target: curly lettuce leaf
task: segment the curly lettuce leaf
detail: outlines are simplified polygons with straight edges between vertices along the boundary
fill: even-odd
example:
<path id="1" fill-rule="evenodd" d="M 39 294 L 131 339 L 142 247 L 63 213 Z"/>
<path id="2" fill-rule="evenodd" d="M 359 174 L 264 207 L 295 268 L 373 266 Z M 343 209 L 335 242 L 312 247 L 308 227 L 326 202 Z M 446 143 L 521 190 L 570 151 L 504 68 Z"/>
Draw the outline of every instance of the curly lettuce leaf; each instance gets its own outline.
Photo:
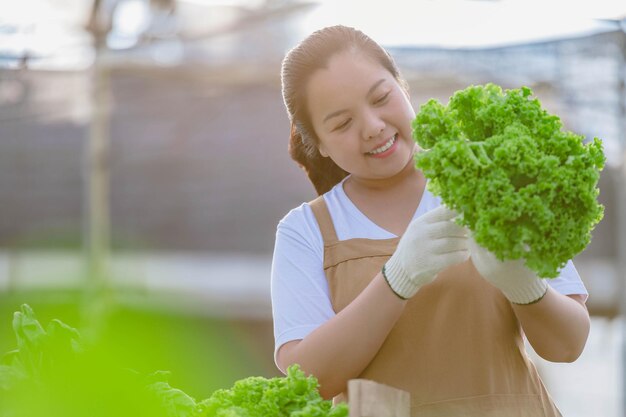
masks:
<path id="1" fill-rule="evenodd" d="M 288 368 L 286 377 L 278 377 L 269 379 L 261 377 L 250 377 L 237 381 L 232 388 L 219 390 L 215 392 L 207 399 L 199 404 L 202 409 L 201 416 L 206 417 L 280 417 L 284 416 L 295 417 L 347 417 L 348 409 L 346 404 L 340 404 L 333 408 L 331 401 L 325 400 L 319 395 L 317 379 L 311 375 L 307 377 L 298 365 L 293 365 Z"/>
<path id="2" fill-rule="evenodd" d="M 458 222 L 469 228 L 477 242 L 491 251 L 500 259 L 524 259 L 528 267 L 543 278 L 555 278 L 562 267 L 589 244 L 593 228 L 602 219 L 604 207 L 596 201 L 599 193 L 597 185 L 605 160 L 601 141 L 597 138 L 585 145 L 583 136 L 564 130 L 560 119 L 544 110 L 529 88 L 505 90 L 494 84 L 471 86 L 454 94 L 446 106 L 433 99 L 421 107 L 413 122 L 413 137 L 422 149 L 416 156 L 416 165 L 429 180 L 428 187 L 433 194 L 441 197 L 446 205 L 462 214 Z"/>

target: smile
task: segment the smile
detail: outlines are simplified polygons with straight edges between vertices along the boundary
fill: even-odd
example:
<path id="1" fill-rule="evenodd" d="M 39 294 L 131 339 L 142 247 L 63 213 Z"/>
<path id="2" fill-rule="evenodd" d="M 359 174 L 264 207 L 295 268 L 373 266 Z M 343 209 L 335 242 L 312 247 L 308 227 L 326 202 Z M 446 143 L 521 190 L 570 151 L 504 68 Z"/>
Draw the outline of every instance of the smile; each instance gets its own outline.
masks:
<path id="1" fill-rule="evenodd" d="M 373 150 L 366 153 L 366 154 L 371 155 L 375 155 L 380 154 L 391 148 L 396 141 L 398 136 L 397 132 L 395 135 L 391 137 L 388 141 L 381 146 Z"/>

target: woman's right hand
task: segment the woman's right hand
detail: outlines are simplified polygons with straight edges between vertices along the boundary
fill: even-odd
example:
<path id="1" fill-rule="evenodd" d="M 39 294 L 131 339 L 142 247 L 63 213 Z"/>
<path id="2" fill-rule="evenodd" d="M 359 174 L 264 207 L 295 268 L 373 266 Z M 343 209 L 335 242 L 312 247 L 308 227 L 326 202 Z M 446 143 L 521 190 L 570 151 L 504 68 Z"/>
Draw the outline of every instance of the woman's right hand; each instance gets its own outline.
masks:
<path id="1" fill-rule="evenodd" d="M 456 212 L 442 205 L 422 215 L 411 222 L 402 236 L 395 252 L 383 267 L 383 275 L 391 288 L 400 298 L 409 299 L 418 291 L 420 287 L 433 281 L 439 272 L 449 266 L 463 262 L 469 258 L 467 229 L 456 224 L 453 219 L 457 216 Z"/>

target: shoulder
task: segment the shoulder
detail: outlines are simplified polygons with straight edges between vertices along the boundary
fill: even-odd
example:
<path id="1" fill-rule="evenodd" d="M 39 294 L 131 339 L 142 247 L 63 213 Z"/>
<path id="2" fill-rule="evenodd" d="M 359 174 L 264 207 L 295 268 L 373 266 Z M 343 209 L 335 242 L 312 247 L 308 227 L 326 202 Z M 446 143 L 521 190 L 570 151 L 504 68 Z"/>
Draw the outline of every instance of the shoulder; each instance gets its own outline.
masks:
<path id="1" fill-rule="evenodd" d="M 342 190 L 342 181 L 336 185 L 330 190 L 321 196 L 317 197 L 309 202 L 305 202 L 289 211 L 280 221 L 278 225 L 278 230 L 300 229 L 304 228 L 304 231 L 320 233 L 319 225 L 311 205 L 317 200 L 323 199 L 329 212 L 331 215 L 341 207 L 345 206 Z"/>
<path id="2" fill-rule="evenodd" d="M 311 208 L 311 202 L 306 202 L 292 209 L 279 221 L 277 228 L 279 229 L 302 229 L 302 227 L 317 227 L 317 222 L 314 214 Z"/>
<path id="3" fill-rule="evenodd" d="M 290 210 L 278 223 L 276 231 L 277 239 L 297 241 L 301 244 L 314 247 L 322 245 L 322 238 L 318 224 L 309 202 L 306 202 Z"/>

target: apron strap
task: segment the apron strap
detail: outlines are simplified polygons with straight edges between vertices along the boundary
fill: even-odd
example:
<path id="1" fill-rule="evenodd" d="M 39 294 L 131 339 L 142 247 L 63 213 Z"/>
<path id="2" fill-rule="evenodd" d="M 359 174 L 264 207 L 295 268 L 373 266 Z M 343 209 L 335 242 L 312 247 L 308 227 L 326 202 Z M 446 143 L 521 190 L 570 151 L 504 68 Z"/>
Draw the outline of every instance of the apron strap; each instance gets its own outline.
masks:
<path id="1" fill-rule="evenodd" d="M 332 219 L 328 210 L 325 200 L 323 196 L 320 196 L 309 203 L 309 204 L 318 223 L 325 245 L 328 245 L 337 242 L 338 240 Z"/>

